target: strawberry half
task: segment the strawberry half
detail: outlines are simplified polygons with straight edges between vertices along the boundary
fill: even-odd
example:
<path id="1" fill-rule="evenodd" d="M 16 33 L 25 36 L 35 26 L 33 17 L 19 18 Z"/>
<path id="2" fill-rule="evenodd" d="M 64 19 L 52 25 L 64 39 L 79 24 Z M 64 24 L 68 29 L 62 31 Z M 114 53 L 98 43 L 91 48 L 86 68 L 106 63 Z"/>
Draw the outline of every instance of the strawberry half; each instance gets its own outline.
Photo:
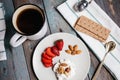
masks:
<path id="1" fill-rule="evenodd" d="M 56 55 L 59 56 L 60 54 L 58 48 L 56 46 L 52 46 L 54 47 L 51 47 L 51 51 Z"/>
<path id="2" fill-rule="evenodd" d="M 52 57 L 48 56 L 45 51 L 44 53 L 43 51 L 42 56 L 42 57 L 48 59 L 52 59 Z"/>
<path id="3" fill-rule="evenodd" d="M 52 64 L 52 59 L 47 59 L 43 57 L 42 58 L 42 63 L 45 64 Z"/>
<path id="4" fill-rule="evenodd" d="M 43 63 L 44 66 L 48 68 L 49 67 L 53 66 L 53 64 L 52 63 L 46 64 L 48 63 Z"/>
<path id="5" fill-rule="evenodd" d="M 53 57 L 57 56 L 51 51 L 51 47 L 47 47 L 49 48 L 45 48 L 47 49 L 45 50 L 47 55 L 53 58 Z"/>
<path id="6" fill-rule="evenodd" d="M 61 38 L 59 41 L 58 39 L 55 43 L 55 45 L 58 49 L 60 52 L 62 50 L 64 43 L 64 42 Z"/>

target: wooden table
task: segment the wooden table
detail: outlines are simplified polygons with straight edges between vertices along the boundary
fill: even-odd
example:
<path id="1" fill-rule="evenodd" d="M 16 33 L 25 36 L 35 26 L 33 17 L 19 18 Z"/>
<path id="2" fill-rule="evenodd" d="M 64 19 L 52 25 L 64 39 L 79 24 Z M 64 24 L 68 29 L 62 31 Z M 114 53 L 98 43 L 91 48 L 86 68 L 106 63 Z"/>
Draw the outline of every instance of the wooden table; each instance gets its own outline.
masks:
<path id="1" fill-rule="evenodd" d="M 64 2 L 66 0 L 0 0 L 0 2 L 4 3 L 4 5 L 6 12 L 5 18 L 6 20 L 6 24 L 7 30 L 5 40 L 5 44 L 7 55 L 7 60 L 5 61 L 0 61 L 0 80 L 37 80 L 37 79 L 32 68 L 32 58 L 33 52 L 36 46 L 40 40 L 32 41 L 28 40 L 26 41 L 20 46 L 16 48 L 12 48 L 9 44 L 9 41 L 12 36 L 15 32 L 13 28 L 11 20 L 12 16 L 13 13 L 16 8 L 21 5 L 27 3 L 31 3 L 35 4 L 39 6 L 45 10 L 49 26 L 49 31 L 48 29 L 47 34 L 46 36 L 53 33 L 60 32 L 64 32 L 71 33 L 77 36 L 77 35 L 70 27 L 60 14 L 56 11 L 55 7 L 60 4 Z M 120 0 L 95 0 L 102 9 L 118 24 L 119 27 L 120 25 L 120 13 L 119 15 L 120 9 Z M 90 80 L 92 77 L 95 71 L 97 66 L 98 66 L 99 62 L 95 55 L 89 50 L 91 59 L 91 66 L 88 74 L 85 80 Z M 114 78 L 111 72 L 110 72 L 103 66 L 100 73 L 98 77 L 98 80 L 115 80 L 115 76 Z"/>

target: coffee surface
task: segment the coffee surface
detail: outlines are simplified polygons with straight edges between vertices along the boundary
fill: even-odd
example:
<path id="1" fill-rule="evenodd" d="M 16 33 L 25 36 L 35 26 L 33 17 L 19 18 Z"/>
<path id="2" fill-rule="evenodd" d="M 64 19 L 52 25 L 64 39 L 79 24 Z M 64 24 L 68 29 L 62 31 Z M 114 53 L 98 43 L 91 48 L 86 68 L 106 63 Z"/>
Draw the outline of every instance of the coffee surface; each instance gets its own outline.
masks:
<path id="1" fill-rule="evenodd" d="M 44 23 L 44 19 L 41 13 L 38 11 L 34 9 L 27 9 L 23 11 L 18 15 L 17 20 L 17 25 L 19 30 L 23 33 L 27 35 L 31 35 L 37 33 L 42 27 Z"/>

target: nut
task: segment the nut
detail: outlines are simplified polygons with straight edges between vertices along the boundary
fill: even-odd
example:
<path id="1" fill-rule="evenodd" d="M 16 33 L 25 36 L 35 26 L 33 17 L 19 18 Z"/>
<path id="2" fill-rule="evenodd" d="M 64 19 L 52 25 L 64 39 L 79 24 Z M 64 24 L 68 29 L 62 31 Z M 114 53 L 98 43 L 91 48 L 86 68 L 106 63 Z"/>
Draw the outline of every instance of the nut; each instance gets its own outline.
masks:
<path id="1" fill-rule="evenodd" d="M 71 54 L 71 50 L 65 50 L 65 52 Z"/>
<path id="2" fill-rule="evenodd" d="M 68 46 L 71 51 L 73 51 L 73 49 L 72 45 L 70 45 Z"/>
<path id="3" fill-rule="evenodd" d="M 57 71 L 59 74 L 63 74 L 64 72 L 64 68 L 63 67 L 59 67 L 58 69 L 57 67 Z"/>
<path id="4" fill-rule="evenodd" d="M 64 67 L 69 65 L 65 63 L 61 63 L 60 66 L 64 66 Z"/>
<path id="5" fill-rule="evenodd" d="M 75 55 L 76 53 L 76 51 L 72 51 L 72 53 L 70 54 Z"/>
<path id="6" fill-rule="evenodd" d="M 69 74 L 66 72 L 63 73 L 68 77 Z"/>
<path id="7" fill-rule="evenodd" d="M 73 51 L 76 51 L 78 49 L 78 45 L 76 45 L 73 47 Z"/>
<path id="8" fill-rule="evenodd" d="M 64 70 L 68 73 L 69 73 L 71 69 L 70 67 L 69 67 Z"/>
<path id="9" fill-rule="evenodd" d="M 76 53 L 76 54 L 80 54 L 81 52 L 81 50 L 77 50 Z"/>

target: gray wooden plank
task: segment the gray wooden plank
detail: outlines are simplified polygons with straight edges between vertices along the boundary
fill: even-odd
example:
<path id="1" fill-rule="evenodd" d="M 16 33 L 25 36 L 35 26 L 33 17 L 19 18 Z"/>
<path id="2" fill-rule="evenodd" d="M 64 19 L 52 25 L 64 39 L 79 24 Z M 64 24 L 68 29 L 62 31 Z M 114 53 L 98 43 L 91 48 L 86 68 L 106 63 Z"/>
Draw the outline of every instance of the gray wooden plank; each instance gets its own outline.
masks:
<path id="1" fill-rule="evenodd" d="M 19 7 L 21 5 L 26 4 L 24 3 L 29 3 L 29 0 L 13 0 L 14 7 L 15 9 Z"/>
<path id="2" fill-rule="evenodd" d="M 26 60 L 27 65 L 30 77 L 31 80 L 37 80 L 37 78 L 34 73 L 32 66 L 32 58 L 34 50 L 39 41 L 40 40 L 32 41 L 28 40 L 24 42 L 26 43 L 22 44 L 24 45 L 24 49 Z"/>
<path id="3" fill-rule="evenodd" d="M 99 62 L 96 58 L 92 53 L 92 52 L 89 51 L 91 59 L 91 64 L 89 72 L 89 78 L 91 79 L 94 73 L 96 68 L 98 67 L 96 66 L 100 63 Z"/>
<path id="4" fill-rule="evenodd" d="M 15 75 L 13 71 L 14 70 L 13 67 L 13 60 L 9 57 L 11 57 L 11 54 L 7 54 L 10 52 L 8 51 L 10 50 L 6 49 L 7 59 L 7 61 L 1 61 L 0 64 L 0 80 L 8 80 L 8 78 L 12 80 L 15 80 Z M 7 1 L 1 0 L 0 1 L 1 2 L 5 5 L 4 6 L 6 13 L 5 17 L 7 25 L 6 23 L 6 27 L 12 26 L 11 25 L 11 23 L 9 22 L 11 18 L 10 17 L 9 15 L 12 15 L 13 10 L 13 6 L 12 1 L 7 0 L 9 1 L 5 0 Z M 9 40 L 5 39 L 5 46 L 8 48 L 7 44 L 8 45 L 9 45 L 8 41 Z M 7 30 L 6 35 L 7 33 L 7 32 L 11 30 L 12 29 L 8 29 L 7 27 Z M 7 9 L 10 5 L 11 7 L 12 8 Z M 9 2 L 8 6 L 7 4 L 6 6 L 7 2 Z M 6 10 L 7 10 L 7 11 L 6 12 Z M 9 11 L 9 12 L 8 13 L 8 11 Z M 8 36 L 9 38 L 9 35 Z M 6 39 L 6 36 L 5 37 Z"/>
<path id="5" fill-rule="evenodd" d="M 13 66 L 16 79 L 17 80 L 30 80 L 28 71 L 26 62 L 25 59 L 26 61 L 24 54 L 23 48 L 24 47 L 20 46 L 16 48 L 11 48 L 12 57 L 13 61 Z"/>
<path id="6" fill-rule="evenodd" d="M 60 17 L 62 16 L 57 12 L 58 11 L 54 8 L 66 0 L 43 0 L 45 7 L 45 8 L 47 15 L 48 20 L 51 32 L 54 33 L 59 32 L 63 31 L 61 32 L 66 32 L 76 35 L 75 33 L 66 22 L 63 18 L 64 17 Z"/>
<path id="7" fill-rule="evenodd" d="M 9 46 L 9 41 L 12 36 L 15 32 L 13 28 L 11 18 L 12 18 L 12 14 L 14 11 L 14 6 L 12 0 L 0 0 L 0 2 L 3 2 L 4 4 L 5 9 L 6 13 L 5 18 L 6 22 L 6 26 L 7 30 L 6 29 L 5 44 L 6 52 L 7 56 L 7 60 L 5 61 L 0 62 L 0 80 L 29 80 L 29 77 L 27 68 L 25 59 L 23 50 L 22 46 L 20 46 L 17 48 L 11 48 L 10 44 Z M 26 74 L 23 74 L 24 73 Z"/>
<path id="8" fill-rule="evenodd" d="M 120 2 L 119 0 L 104 0 L 106 1 L 99 0 L 95 0 L 100 7 L 109 15 L 118 26 L 120 26 L 120 4 L 119 6 Z M 110 6 L 113 6 L 113 8 L 112 10 Z M 113 13 L 114 10 L 114 15 Z"/>

